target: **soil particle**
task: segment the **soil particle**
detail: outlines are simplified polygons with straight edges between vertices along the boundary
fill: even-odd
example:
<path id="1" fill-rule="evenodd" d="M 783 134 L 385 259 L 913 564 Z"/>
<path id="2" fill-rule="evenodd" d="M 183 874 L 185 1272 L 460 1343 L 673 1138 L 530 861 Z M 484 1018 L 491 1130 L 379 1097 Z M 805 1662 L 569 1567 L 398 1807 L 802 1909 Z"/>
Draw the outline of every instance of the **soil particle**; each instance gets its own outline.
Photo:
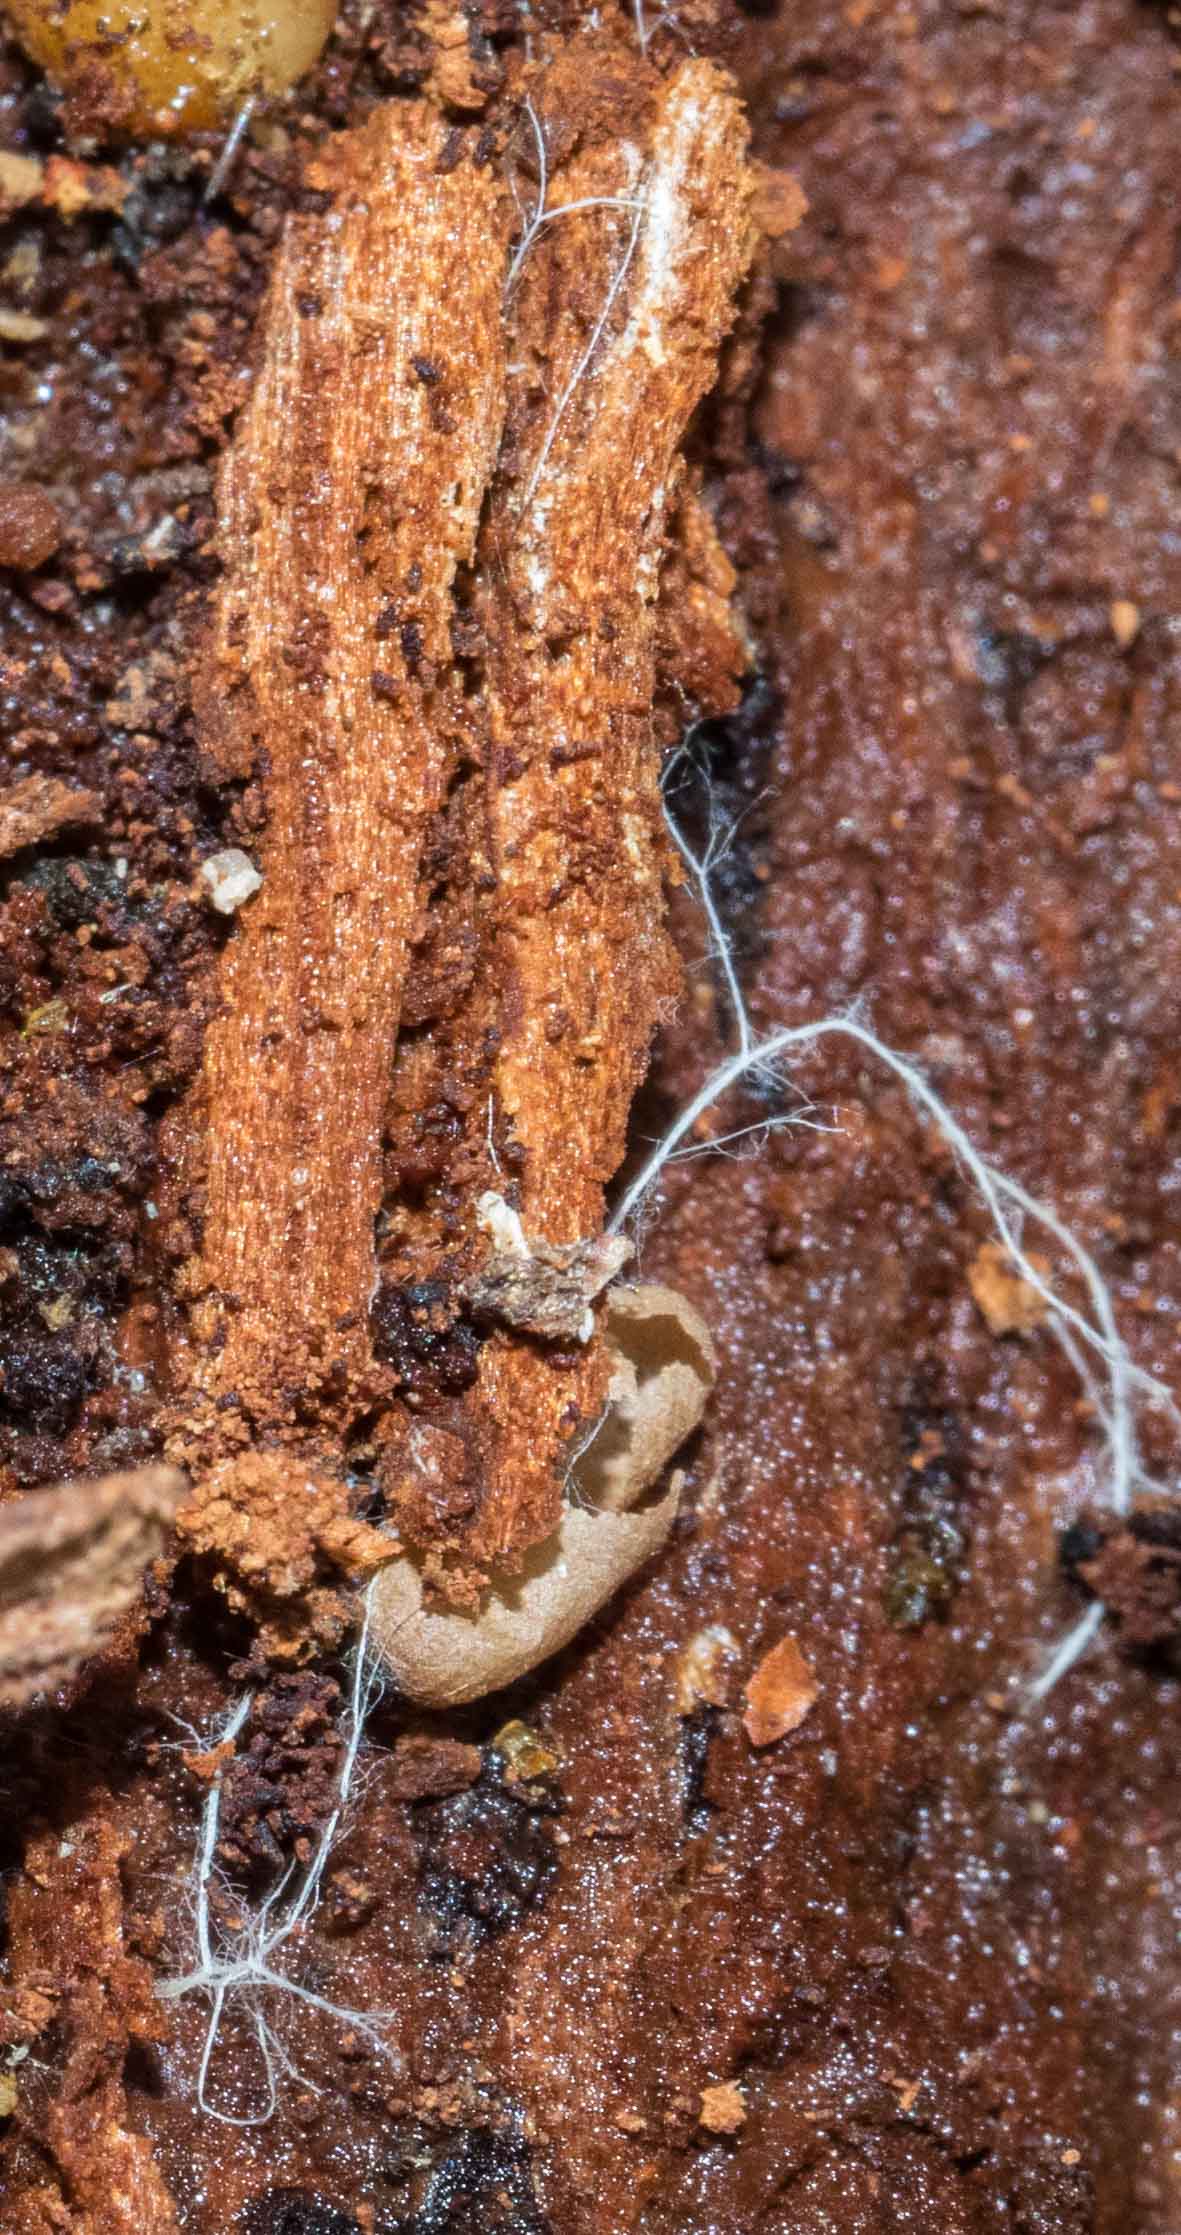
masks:
<path id="1" fill-rule="evenodd" d="M 276 1877 L 293 1858 L 304 1859 L 335 1803 L 342 1745 L 337 1728 L 341 1694 L 335 1681 L 310 1671 L 280 1677 L 252 1708 L 249 1743 L 225 1772 L 222 1783 L 220 1859 L 227 1867 L 258 1882 Z"/>
<path id="2" fill-rule="evenodd" d="M 1181 1515 L 1172 1506 L 1164 1505 L 1141 1509 L 1122 1525 L 1085 1515 L 1064 1534 L 1059 1547 L 1063 1570 L 1080 1580 L 1119 1623 L 1121 1638 L 1127 1647 L 1142 1650 L 1175 1648 L 1181 1637 Z"/>
<path id="3" fill-rule="evenodd" d="M 307 2191 L 291 2187 L 283 2187 L 272 2190 L 248 2204 L 238 2224 L 238 2235 L 363 2235 L 360 2222 L 347 2213 Z"/>
<path id="4" fill-rule="evenodd" d="M 0 565 L 21 572 L 32 571 L 44 565 L 58 549 L 61 538 L 61 525 L 56 508 L 47 494 L 35 485 L 0 484 Z"/>
<path id="5" fill-rule="evenodd" d="M 393 1367 L 407 1402 L 420 1403 L 431 1397 L 457 1394 L 470 1387 L 477 1376 L 480 1336 L 465 1316 L 454 1284 L 440 1275 L 430 1279 L 401 1285 L 384 1284 L 379 1288 L 372 1307 L 373 1340 L 377 1356 Z"/>
<path id="6" fill-rule="evenodd" d="M 503 1782 L 498 1757 L 492 1755 L 478 1783 L 455 1796 L 423 1807 L 416 1815 L 416 1831 L 420 1846 L 419 1899 L 435 1918 L 448 1943 L 469 1944 L 510 1931 L 545 1900 L 557 1866 L 551 1826 L 563 1803 L 549 1781 L 510 1787 Z"/>

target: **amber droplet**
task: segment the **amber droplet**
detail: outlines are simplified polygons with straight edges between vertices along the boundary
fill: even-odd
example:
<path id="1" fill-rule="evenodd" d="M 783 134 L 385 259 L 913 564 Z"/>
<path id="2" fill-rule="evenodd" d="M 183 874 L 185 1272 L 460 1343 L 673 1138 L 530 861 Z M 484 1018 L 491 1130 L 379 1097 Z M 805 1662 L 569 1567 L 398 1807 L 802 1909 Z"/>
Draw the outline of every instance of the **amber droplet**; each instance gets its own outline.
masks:
<path id="1" fill-rule="evenodd" d="M 44 0 L 8 0 L 7 14 L 28 53 L 65 92 L 85 87 L 89 96 L 101 98 L 109 85 L 109 113 L 123 128 L 163 135 L 213 126 L 233 112 L 251 92 L 282 93 L 316 61 L 335 19 L 335 0 L 193 0 L 71 0 L 47 7 Z"/>

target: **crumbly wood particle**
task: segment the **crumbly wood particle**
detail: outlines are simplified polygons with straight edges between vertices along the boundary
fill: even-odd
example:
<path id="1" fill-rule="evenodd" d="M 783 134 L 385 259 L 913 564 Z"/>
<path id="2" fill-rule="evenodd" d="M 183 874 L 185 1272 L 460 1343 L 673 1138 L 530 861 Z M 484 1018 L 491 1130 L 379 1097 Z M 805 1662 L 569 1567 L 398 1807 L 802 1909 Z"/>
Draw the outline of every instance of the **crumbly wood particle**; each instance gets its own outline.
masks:
<path id="1" fill-rule="evenodd" d="M 698 2114 L 698 2123 L 706 2132 L 717 2135 L 730 2136 L 740 2132 L 746 2121 L 747 2109 L 741 2089 L 735 2082 L 710 2085 L 702 2090 Z"/>
<path id="2" fill-rule="evenodd" d="M 1034 1332 L 1046 1319 L 1048 1303 L 1034 1286 L 1020 1274 L 1004 1247 L 996 1242 L 984 1242 L 968 1267 L 968 1282 L 973 1298 L 993 1335 L 1015 1334 L 1026 1336 Z M 1039 1261 L 1035 1269 L 1042 1271 L 1043 1265 Z"/>

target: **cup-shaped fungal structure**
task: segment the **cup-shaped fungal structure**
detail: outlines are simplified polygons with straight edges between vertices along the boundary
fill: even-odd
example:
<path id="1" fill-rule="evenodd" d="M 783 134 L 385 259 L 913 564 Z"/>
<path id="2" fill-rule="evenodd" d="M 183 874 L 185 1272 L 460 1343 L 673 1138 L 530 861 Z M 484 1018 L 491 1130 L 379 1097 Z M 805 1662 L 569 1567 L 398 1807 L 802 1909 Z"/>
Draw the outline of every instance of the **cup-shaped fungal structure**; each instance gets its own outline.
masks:
<path id="1" fill-rule="evenodd" d="M 604 1314 L 613 1367 L 607 1407 L 595 1433 L 572 1459 L 561 1520 L 554 1535 L 531 1548 L 518 1572 L 494 1575 L 478 1612 L 434 1611 L 425 1603 L 420 1570 L 409 1556 L 394 1561 L 378 1576 L 370 1597 L 373 1642 L 385 1668 L 405 1696 L 430 1707 L 455 1706 L 512 1684 L 566 1645 L 663 1544 L 676 1517 L 681 1479 L 675 1474 L 655 1499 L 647 1496 L 701 1418 L 717 1367 L 710 1331 L 683 1296 L 662 1286 L 611 1289 Z"/>
<path id="2" fill-rule="evenodd" d="M 251 93 L 282 93 L 316 62 L 336 16 L 335 0 L 7 0 L 7 13 L 26 51 L 64 92 L 85 87 L 90 106 L 100 102 L 114 125 L 139 133 L 162 134 L 211 127 L 231 115 Z"/>

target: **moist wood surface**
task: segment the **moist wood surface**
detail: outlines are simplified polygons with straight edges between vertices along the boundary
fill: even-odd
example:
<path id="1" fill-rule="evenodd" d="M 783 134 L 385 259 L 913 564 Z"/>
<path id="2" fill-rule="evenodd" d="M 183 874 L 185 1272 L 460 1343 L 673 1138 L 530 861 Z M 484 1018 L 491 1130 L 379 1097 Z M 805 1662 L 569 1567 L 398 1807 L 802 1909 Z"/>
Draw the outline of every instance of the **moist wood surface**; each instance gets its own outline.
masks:
<path id="1" fill-rule="evenodd" d="M 292 2086 L 269 2128 L 222 2129 L 193 2114 L 204 2017 L 181 2003 L 163 2033 L 150 1986 L 192 1948 L 185 1903 L 204 1786 L 184 1767 L 240 1683 L 250 1628 L 210 1588 L 199 1562 L 137 1651 L 97 1675 L 92 1691 L 5 1723 L 2 2215 L 16 2235 L 430 2235 L 468 2209 L 500 2235 L 1176 2235 L 1176 1678 L 1159 1649 L 1129 1651 L 1117 1614 L 1091 1661 L 1031 1721 L 1005 1710 L 1010 1680 L 1078 1609 L 1056 1531 L 1099 1499 L 1094 1436 L 1036 1327 L 994 1332 L 975 1299 L 984 1237 L 947 1161 L 857 1063 L 829 1058 L 804 1080 L 826 1127 L 778 1140 L 760 1160 L 698 1160 L 671 1174 L 643 1271 L 675 1282 L 704 1309 L 724 1352 L 676 1533 L 653 1572 L 554 1667 L 509 1698 L 437 1720 L 385 1703 L 356 1818 L 307 1939 L 305 1977 L 391 2019 L 385 2064 L 313 2014 L 283 2035 L 319 2093 Z M 729 22 L 724 41 L 752 100 L 756 155 L 799 176 L 810 208 L 745 312 L 694 440 L 694 485 L 735 563 L 765 685 L 707 747 L 714 804 L 738 834 L 718 878 L 749 998 L 760 1022 L 799 1022 L 860 993 L 892 1045 L 918 1055 L 980 1147 L 1056 1204 L 1098 1254 L 1137 1358 L 1173 1372 L 1178 1279 L 1176 51 L 1167 11 L 1115 0 L 985 10 L 853 9 L 823 0 Z M 26 71 L 0 58 L 0 115 L 13 148 L 55 171 L 4 236 L 4 303 L 28 323 L 6 344 L 6 478 L 36 482 L 53 506 L 60 541 L 4 563 L 5 762 L 14 779 L 93 793 L 102 821 L 61 826 L 5 860 L 0 892 L 0 1480 L 4 1493 L 133 1466 L 152 1456 L 184 1320 L 172 1276 L 195 1259 L 199 1218 L 179 1209 L 159 1112 L 188 1095 L 227 935 L 203 900 L 199 861 L 219 846 L 260 852 L 259 790 L 200 781 L 187 678 L 215 582 L 210 476 L 258 369 L 256 322 L 288 219 L 314 216 L 305 168 L 324 139 L 425 95 L 438 50 L 417 16 L 346 10 L 323 70 L 203 207 L 206 170 L 104 148 L 100 198 Z M 498 1057 L 467 1034 L 459 956 L 480 967 L 491 893 L 457 900 L 486 769 L 477 754 L 432 823 L 403 1005 L 382 1185 L 405 1209 L 378 1233 L 378 1292 L 402 1384 L 440 1425 L 472 1361 L 454 1293 L 488 1153 L 488 1081 Z M 254 1753 L 239 1765 L 234 1894 L 275 1882 L 315 1830 L 340 1709 L 326 1668 L 269 1685 Z M 553 167 L 584 159 L 559 129 L 576 95 L 535 20 L 485 7 L 449 82 L 487 106 L 450 114 L 473 161 L 486 124 L 505 121 L 498 171 L 532 207 L 528 128 L 499 109 L 530 38 Z M 671 927 L 687 976 L 635 1134 L 694 1089 L 725 1037 L 706 934 L 685 893 Z M 741 1726 L 746 1688 L 786 1634 L 819 1686 L 796 1732 L 756 1750 Z M 595 107 L 605 150 L 626 133 L 643 152 L 653 118 L 630 16 Z M 648 66 L 660 79 L 715 48 L 704 10 L 647 11 Z M 956 1545 L 940 1609 L 895 1628 L 900 1566 Z M 222 2107 L 250 2083 L 250 2036 L 232 2035 Z M 464 675 L 478 692 L 478 615 L 464 610 Z M 625 246 L 627 213 L 603 216 L 593 253 Z M 705 836 L 710 803 L 680 800 L 687 830 Z M 428 1292 L 407 1299 L 403 1268 L 430 1261 Z"/>

